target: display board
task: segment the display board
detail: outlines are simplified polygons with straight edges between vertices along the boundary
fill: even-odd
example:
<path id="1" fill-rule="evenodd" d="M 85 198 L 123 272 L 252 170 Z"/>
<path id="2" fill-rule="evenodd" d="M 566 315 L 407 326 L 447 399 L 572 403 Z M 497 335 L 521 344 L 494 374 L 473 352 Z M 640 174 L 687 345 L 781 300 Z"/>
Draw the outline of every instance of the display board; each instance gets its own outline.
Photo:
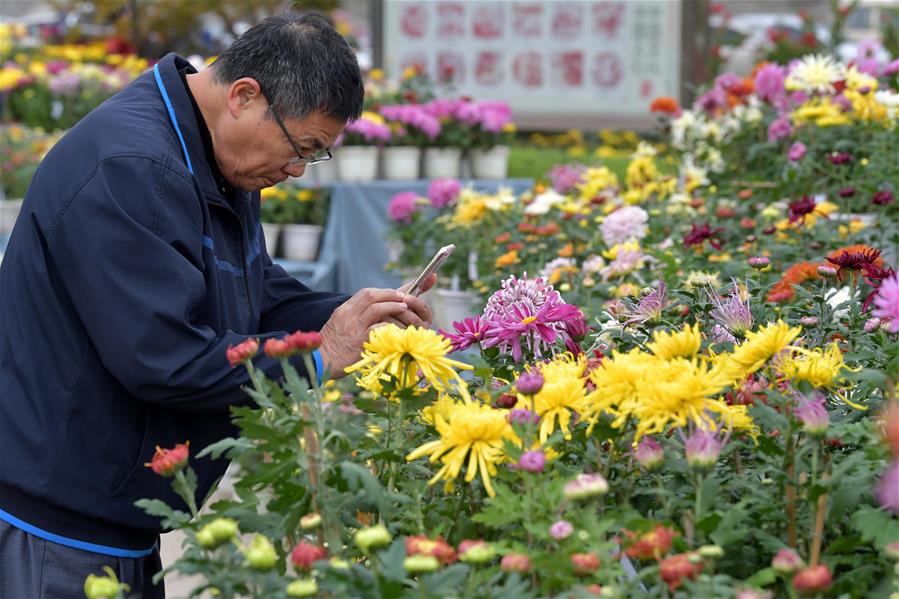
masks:
<path id="1" fill-rule="evenodd" d="M 511 0 L 501 1 L 385 0 L 383 14 L 383 60 L 389 74 L 416 64 L 438 79 L 451 77 L 459 94 L 509 101 L 518 120 L 561 113 L 586 115 L 646 115 L 650 101 L 660 95 L 678 96 L 680 81 L 681 0 L 571 1 L 539 2 Z"/>

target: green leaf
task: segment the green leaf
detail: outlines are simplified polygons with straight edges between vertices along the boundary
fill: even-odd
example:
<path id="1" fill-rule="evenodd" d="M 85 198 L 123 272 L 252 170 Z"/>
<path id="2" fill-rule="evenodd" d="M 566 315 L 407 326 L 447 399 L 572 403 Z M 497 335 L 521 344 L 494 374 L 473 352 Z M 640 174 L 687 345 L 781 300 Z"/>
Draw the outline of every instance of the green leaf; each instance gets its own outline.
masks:
<path id="1" fill-rule="evenodd" d="M 403 538 L 398 538 L 385 550 L 380 552 L 377 557 L 381 565 L 381 574 L 385 579 L 402 582 L 408 578 L 403 567 L 403 562 L 406 556 L 405 541 Z"/>
<path id="2" fill-rule="evenodd" d="M 899 538 L 899 521 L 883 509 L 868 506 L 859 508 L 852 517 L 852 525 L 862 536 L 864 540 L 871 542 L 880 549 Z"/>
<path id="3" fill-rule="evenodd" d="M 235 458 L 244 452 L 253 448 L 253 444 L 249 439 L 228 437 L 212 444 L 208 446 L 198 453 L 195 457 L 200 458 L 210 456 L 214 459 L 218 459 L 228 451 L 228 458 Z"/>
<path id="4" fill-rule="evenodd" d="M 191 521 L 191 515 L 178 510 L 174 510 L 161 500 L 155 499 L 142 499 L 135 502 L 136 506 L 142 508 L 147 514 L 161 518 L 161 527 L 168 529 L 179 529 L 184 527 Z"/>
<path id="5" fill-rule="evenodd" d="M 772 584 L 778 580 L 778 573 L 771 567 L 760 570 L 754 574 L 745 581 L 748 586 L 757 587 L 763 587 Z"/>

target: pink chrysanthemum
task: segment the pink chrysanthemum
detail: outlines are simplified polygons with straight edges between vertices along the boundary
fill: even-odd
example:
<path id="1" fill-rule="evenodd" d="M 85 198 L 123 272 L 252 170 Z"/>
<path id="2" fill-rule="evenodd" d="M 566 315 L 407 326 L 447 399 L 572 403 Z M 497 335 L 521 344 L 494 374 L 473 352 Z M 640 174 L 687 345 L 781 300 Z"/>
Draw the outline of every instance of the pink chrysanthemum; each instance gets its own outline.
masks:
<path id="1" fill-rule="evenodd" d="M 632 308 L 626 313 L 627 319 L 624 323 L 624 326 L 637 323 L 642 324 L 660 320 L 663 311 L 670 303 L 667 297 L 667 290 L 664 281 L 658 281 L 658 287 L 641 299 L 637 305 Z"/>
<path id="2" fill-rule="evenodd" d="M 456 330 L 455 334 L 441 329 L 438 332 L 451 341 L 453 347 L 452 351 L 460 351 L 466 349 L 472 345 L 480 343 L 484 338 L 489 324 L 478 315 L 473 318 L 466 318 L 461 322 L 453 322 L 453 326 Z"/>
<path id="3" fill-rule="evenodd" d="M 418 196 L 413 192 L 402 192 L 393 196 L 389 202 L 388 207 L 388 212 L 391 219 L 397 222 L 409 223 L 412 219 L 413 214 L 418 210 L 419 206 Z"/>
<path id="4" fill-rule="evenodd" d="M 601 226 L 601 230 L 604 242 L 610 247 L 632 239 L 641 240 L 647 234 L 648 213 L 644 210 L 636 206 L 624 206 L 614 211 L 605 218 Z"/>
<path id="5" fill-rule="evenodd" d="M 453 203 L 458 197 L 461 190 L 461 184 L 457 180 L 449 178 L 443 179 L 434 179 L 429 185 L 427 194 L 433 207 L 440 209 Z"/>
<path id="6" fill-rule="evenodd" d="M 483 344 L 483 348 L 498 347 L 504 353 L 511 353 L 514 360 L 521 359 L 524 346 L 538 357 L 554 353 L 554 343 L 560 338 L 567 342 L 570 338 L 568 327 L 569 321 L 583 321 L 583 315 L 578 308 L 564 302 L 558 292 L 540 278 L 529 280 L 526 274 L 520 279 L 512 275 L 502 283 L 502 287 L 489 298 L 483 316 L 488 325 Z"/>
<path id="7" fill-rule="evenodd" d="M 714 307 L 709 315 L 722 327 L 732 335 L 741 335 L 752 326 L 752 317 L 748 300 L 744 301 L 737 283 L 734 279 L 732 293 L 725 299 L 721 298 L 716 292 L 709 292 L 709 298 Z"/>
<path id="8" fill-rule="evenodd" d="M 892 333 L 899 333 L 899 274 L 896 274 L 882 281 L 877 295 L 873 300 L 875 308 L 873 315 L 883 320 L 889 319 L 888 331 Z"/>

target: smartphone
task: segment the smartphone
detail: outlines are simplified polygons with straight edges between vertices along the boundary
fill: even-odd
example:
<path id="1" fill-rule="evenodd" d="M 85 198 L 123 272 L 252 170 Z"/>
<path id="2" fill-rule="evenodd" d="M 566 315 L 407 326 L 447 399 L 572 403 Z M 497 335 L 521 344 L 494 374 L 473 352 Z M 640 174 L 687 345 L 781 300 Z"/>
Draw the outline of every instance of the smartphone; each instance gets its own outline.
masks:
<path id="1" fill-rule="evenodd" d="M 421 286 L 430 274 L 436 272 L 442 265 L 453 253 L 455 249 L 455 244 L 450 244 L 439 249 L 427 266 L 417 277 L 409 288 L 407 293 L 416 297 L 420 295 L 421 291 Z"/>

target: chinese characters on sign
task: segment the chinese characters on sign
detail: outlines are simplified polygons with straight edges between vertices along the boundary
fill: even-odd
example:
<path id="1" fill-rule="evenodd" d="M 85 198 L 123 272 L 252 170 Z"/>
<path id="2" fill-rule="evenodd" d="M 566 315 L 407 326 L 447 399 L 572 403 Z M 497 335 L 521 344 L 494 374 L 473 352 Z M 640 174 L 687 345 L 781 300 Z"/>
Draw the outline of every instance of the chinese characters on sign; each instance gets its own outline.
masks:
<path id="1" fill-rule="evenodd" d="M 523 1 L 495 1 L 387 0 L 384 13 L 385 67 L 392 73 L 417 64 L 437 79 L 452 79 L 459 94 L 509 101 L 516 116 L 557 114 L 560 110 L 587 115 L 645 115 L 652 98 L 661 95 L 678 96 L 680 49 L 680 0 L 614 0 L 539 2 Z"/>

